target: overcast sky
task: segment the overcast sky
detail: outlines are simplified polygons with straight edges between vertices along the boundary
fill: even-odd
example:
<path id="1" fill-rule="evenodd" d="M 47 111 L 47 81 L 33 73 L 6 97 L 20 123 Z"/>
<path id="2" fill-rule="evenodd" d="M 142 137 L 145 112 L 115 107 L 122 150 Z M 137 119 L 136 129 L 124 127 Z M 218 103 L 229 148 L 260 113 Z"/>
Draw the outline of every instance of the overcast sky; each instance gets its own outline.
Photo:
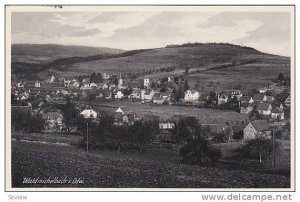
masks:
<path id="1" fill-rule="evenodd" d="M 120 12 L 32 12 L 28 13 L 16 12 L 12 12 L 12 43 L 37 43 L 42 44 L 46 43 L 93 46 L 116 48 L 127 50 L 146 48 L 154 48 L 161 47 L 171 44 L 180 44 L 188 42 L 226 42 L 253 47 L 264 52 L 282 55 L 286 56 L 290 56 L 290 14 L 282 12 L 281 13 L 271 12 L 266 13 L 260 12 L 176 12 L 158 12 L 153 11 L 145 12 L 131 12 Z"/>

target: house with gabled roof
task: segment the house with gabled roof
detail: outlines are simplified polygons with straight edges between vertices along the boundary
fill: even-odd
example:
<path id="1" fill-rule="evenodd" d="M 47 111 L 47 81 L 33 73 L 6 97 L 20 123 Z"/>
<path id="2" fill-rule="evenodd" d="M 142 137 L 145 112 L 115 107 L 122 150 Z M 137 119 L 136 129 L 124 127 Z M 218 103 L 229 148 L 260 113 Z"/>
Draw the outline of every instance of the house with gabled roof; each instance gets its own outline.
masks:
<path id="1" fill-rule="evenodd" d="M 40 88 L 41 87 L 41 83 L 39 81 L 35 81 L 35 85 L 34 83 L 35 88 Z"/>
<path id="2" fill-rule="evenodd" d="M 265 96 L 267 97 L 266 102 L 272 103 L 272 101 L 273 103 L 275 99 L 274 96 Z"/>
<path id="3" fill-rule="evenodd" d="M 200 94 L 199 92 L 193 89 L 188 89 L 190 90 L 186 90 L 184 94 L 184 101 L 187 102 L 194 102 L 199 100 Z"/>
<path id="4" fill-rule="evenodd" d="M 155 91 L 151 89 L 142 89 L 141 92 L 141 99 L 147 101 L 151 101 L 155 93 Z"/>
<path id="5" fill-rule="evenodd" d="M 266 102 L 261 102 L 263 103 L 258 103 L 256 104 L 257 108 L 257 111 L 258 109 L 260 115 L 264 115 L 267 116 L 271 115 L 272 107 L 272 105 L 271 104 Z"/>
<path id="6" fill-rule="evenodd" d="M 254 94 L 252 98 L 253 98 L 253 101 L 262 102 L 266 102 L 267 100 L 267 96 L 264 94 Z"/>
<path id="7" fill-rule="evenodd" d="M 273 120 L 283 120 L 285 119 L 284 114 L 284 110 L 282 108 L 278 107 L 276 109 L 272 110 L 271 117 Z"/>
<path id="8" fill-rule="evenodd" d="M 248 114 L 253 110 L 253 106 L 249 103 L 242 103 L 240 106 L 240 113 L 243 114 Z"/>
<path id="9" fill-rule="evenodd" d="M 267 121 L 263 120 L 261 121 L 254 121 L 250 123 L 244 128 L 243 133 L 243 139 L 248 140 L 257 138 L 262 137 L 270 138 L 271 130 L 269 129 L 269 125 Z"/>
<path id="10" fill-rule="evenodd" d="M 64 118 L 62 114 L 63 113 L 57 112 L 59 111 L 55 111 L 53 112 L 47 112 L 42 114 L 42 117 L 45 121 L 45 131 L 48 132 L 56 132 L 61 131 L 65 128 L 64 121 L 63 123 Z"/>
<path id="11" fill-rule="evenodd" d="M 123 99 L 124 97 L 124 95 L 121 90 L 117 90 L 114 95 L 114 98 L 117 99 Z"/>
<path id="12" fill-rule="evenodd" d="M 285 105 L 289 107 L 290 105 L 291 107 L 291 95 L 290 95 L 286 98 L 285 103 Z"/>
<path id="13" fill-rule="evenodd" d="M 80 115 L 87 119 L 96 119 L 98 117 L 98 113 L 89 106 L 88 106 L 80 112 Z"/>
<path id="14" fill-rule="evenodd" d="M 121 107 L 117 107 L 119 108 L 115 111 L 115 118 L 114 125 L 122 126 L 123 125 L 133 125 L 136 120 L 138 120 L 135 113 L 131 112 L 132 113 L 124 113 L 123 109 Z"/>
<path id="15" fill-rule="evenodd" d="M 240 102 L 243 103 L 250 103 L 250 104 L 254 102 L 253 98 L 250 96 L 243 96 L 240 98 Z"/>

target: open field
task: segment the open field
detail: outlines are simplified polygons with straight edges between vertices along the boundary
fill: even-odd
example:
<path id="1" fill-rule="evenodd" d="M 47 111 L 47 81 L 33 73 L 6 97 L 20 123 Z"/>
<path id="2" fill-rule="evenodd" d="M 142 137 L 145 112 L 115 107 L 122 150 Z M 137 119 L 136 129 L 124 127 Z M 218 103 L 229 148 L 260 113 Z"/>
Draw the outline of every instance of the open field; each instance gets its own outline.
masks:
<path id="1" fill-rule="evenodd" d="M 178 164 L 177 151 L 160 149 L 150 150 L 146 150 L 140 153 L 133 151 L 124 152 L 104 151 L 94 151 L 87 155 L 84 150 L 70 146 L 13 141 L 12 144 L 12 187 L 78 187 L 101 188 L 282 188 L 290 186 L 290 178 L 282 175 L 267 174 L 236 169 L 219 167 L 202 167 Z M 44 179 L 53 178 L 73 180 L 75 178 L 83 180 L 84 183 L 48 184 L 22 184 L 23 177 Z"/>
<path id="2" fill-rule="evenodd" d="M 243 91 L 247 91 L 249 90 L 256 89 L 267 86 L 268 84 L 272 84 L 271 80 L 277 78 L 278 74 L 282 73 L 287 76 L 291 75 L 290 74 L 290 68 L 284 64 L 250 64 L 246 65 L 242 65 L 220 69 L 204 71 L 197 73 L 192 74 L 186 77 L 191 87 L 198 83 L 199 87 L 198 90 L 203 91 L 220 91 L 228 89 L 237 88 Z"/>
<path id="3" fill-rule="evenodd" d="M 125 113 L 132 112 L 136 113 L 138 117 L 145 115 L 153 115 L 158 116 L 164 119 L 168 119 L 175 118 L 181 116 L 192 116 L 197 117 L 200 121 L 200 123 L 213 124 L 217 123 L 221 126 L 225 126 L 225 122 L 228 121 L 236 122 L 237 121 L 248 120 L 248 115 L 242 114 L 232 111 L 226 111 L 215 109 L 203 108 L 199 108 L 191 106 L 189 107 L 185 106 L 165 105 L 154 105 L 149 103 L 143 104 L 140 102 L 118 101 L 102 101 L 98 102 L 89 102 L 85 104 L 91 105 L 97 110 L 111 113 L 116 111 L 120 105 Z"/>

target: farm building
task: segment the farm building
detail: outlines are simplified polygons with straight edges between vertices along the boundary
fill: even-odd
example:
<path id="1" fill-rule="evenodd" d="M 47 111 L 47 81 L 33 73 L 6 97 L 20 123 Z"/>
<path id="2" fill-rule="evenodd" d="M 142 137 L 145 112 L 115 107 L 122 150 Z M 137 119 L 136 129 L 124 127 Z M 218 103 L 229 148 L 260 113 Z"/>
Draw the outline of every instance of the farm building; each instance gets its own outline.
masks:
<path id="1" fill-rule="evenodd" d="M 271 131 L 268 126 L 268 122 L 266 121 L 253 121 L 246 126 L 243 131 L 243 139 L 247 140 L 252 139 L 254 139 L 261 136 L 269 138 L 271 133 Z"/>

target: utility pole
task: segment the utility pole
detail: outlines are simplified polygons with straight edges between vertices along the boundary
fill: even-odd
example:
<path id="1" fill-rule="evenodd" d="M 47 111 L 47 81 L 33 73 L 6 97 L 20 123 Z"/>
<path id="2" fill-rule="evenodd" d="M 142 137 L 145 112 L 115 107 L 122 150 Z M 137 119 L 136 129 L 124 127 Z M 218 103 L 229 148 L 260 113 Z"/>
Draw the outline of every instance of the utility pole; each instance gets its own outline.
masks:
<path id="1" fill-rule="evenodd" d="M 88 128 L 88 121 L 87 124 L 87 138 L 86 149 L 88 154 L 89 150 L 89 146 L 87 145 L 89 145 L 89 141 Z"/>
<path id="2" fill-rule="evenodd" d="M 275 168 L 275 135 L 274 130 L 276 129 L 272 128 L 272 168 Z"/>

